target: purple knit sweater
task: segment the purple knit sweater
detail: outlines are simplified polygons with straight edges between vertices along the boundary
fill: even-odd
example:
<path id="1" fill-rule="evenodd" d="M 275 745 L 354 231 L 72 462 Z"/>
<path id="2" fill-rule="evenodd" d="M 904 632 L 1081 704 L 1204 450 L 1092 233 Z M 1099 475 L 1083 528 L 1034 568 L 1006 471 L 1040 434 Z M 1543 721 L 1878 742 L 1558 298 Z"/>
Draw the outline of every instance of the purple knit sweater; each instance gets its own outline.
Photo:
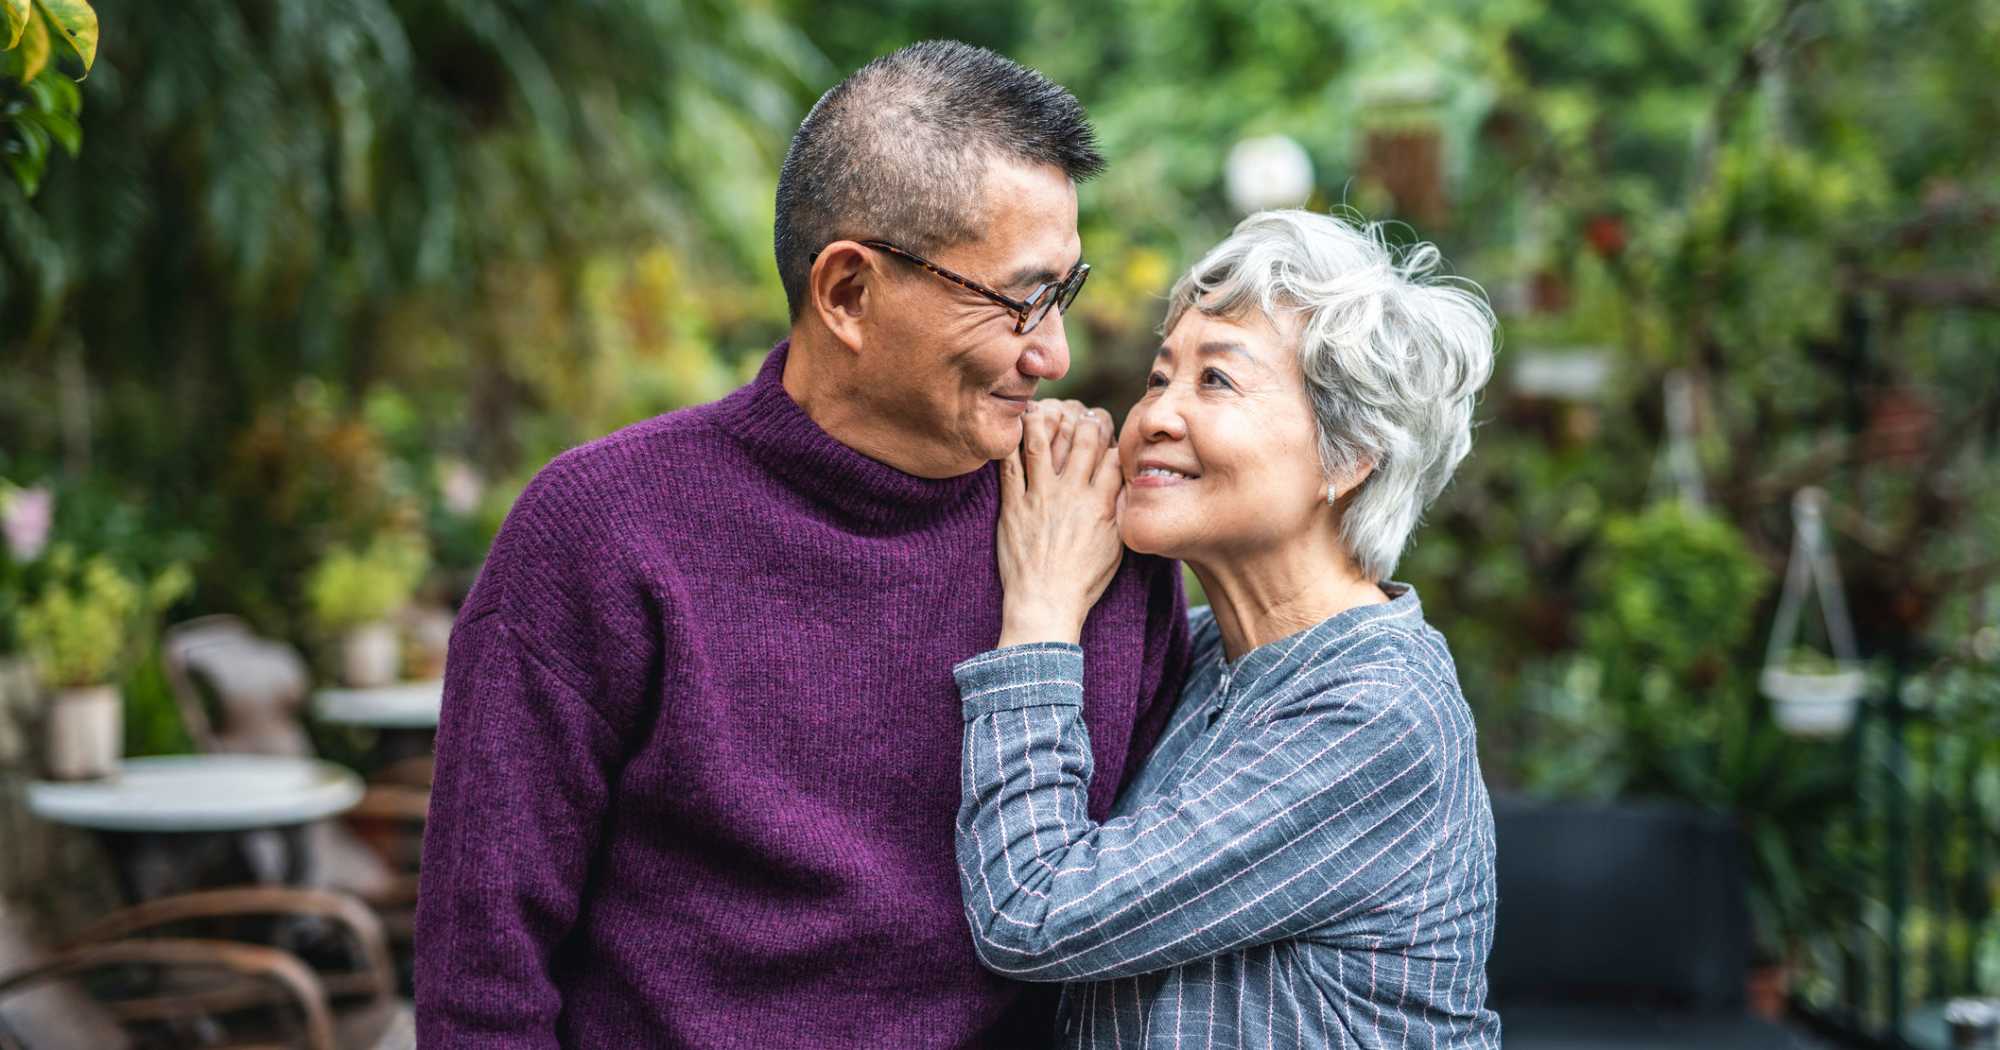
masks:
<path id="1" fill-rule="evenodd" d="M 559 456 L 538 474 L 511 511 L 452 634 L 416 925 L 416 997 L 422 1047 L 949 1047 L 995 1045 L 1019 1018 L 1022 988 L 979 966 L 960 899 L 954 852 L 962 722 L 952 666 L 996 644 L 1002 600 L 995 561 L 996 473 L 991 466 L 954 479 L 922 480 L 862 456 L 821 431 L 784 391 L 782 342 L 751 385 L 718 402 L 656 417 Z M 1171 563 L 1131 554 L 1085 628 L 1087 721 L 1095 766 L 1089 810 L 1099 820 L 1170 714 L 1186 656 L 1184 600 Z"/>

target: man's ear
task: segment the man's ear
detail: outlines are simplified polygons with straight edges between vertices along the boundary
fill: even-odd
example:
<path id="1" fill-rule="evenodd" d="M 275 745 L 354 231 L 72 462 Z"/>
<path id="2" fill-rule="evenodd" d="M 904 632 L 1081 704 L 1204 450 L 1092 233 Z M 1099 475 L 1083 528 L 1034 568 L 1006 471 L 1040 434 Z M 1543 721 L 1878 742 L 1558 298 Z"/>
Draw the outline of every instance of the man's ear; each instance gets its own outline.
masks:
<path id="1" fill-rule="evenodd" d="M 826 245 L 814 260 L 807 284 L 809 307 L 837 341 L 851 352 L 859 352 L 863 339 L 863 328 L 867 311 L 874 306 L 873 296 L 879 275 L 873 254 L 855 241 L 842 240 Z"/>

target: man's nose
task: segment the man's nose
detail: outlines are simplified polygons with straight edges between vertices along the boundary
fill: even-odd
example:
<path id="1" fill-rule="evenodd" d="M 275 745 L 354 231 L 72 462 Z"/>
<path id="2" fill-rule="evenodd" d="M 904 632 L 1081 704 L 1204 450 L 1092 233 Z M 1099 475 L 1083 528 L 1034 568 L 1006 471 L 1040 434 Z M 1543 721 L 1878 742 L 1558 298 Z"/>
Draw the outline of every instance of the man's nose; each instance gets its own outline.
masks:
<path id="1" fill-rule="evenodd" d="M 1039 379 L 1052 381 L 1061 379 L 1070 369 L 1070 353 L 1063 322 L 1062 311 L 1059 307 L 1051 310 L 1028 336 L 1031 342 L 1020 363 L 1020 370 L 1026 375 Z"/>

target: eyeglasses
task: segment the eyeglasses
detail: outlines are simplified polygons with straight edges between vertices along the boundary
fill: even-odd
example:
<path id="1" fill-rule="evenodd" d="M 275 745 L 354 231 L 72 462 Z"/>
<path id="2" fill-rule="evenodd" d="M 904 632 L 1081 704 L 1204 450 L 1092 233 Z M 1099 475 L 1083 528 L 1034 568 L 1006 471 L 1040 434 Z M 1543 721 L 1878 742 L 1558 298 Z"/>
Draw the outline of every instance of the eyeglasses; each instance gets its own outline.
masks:
<path id="1" fill-rule="evenodd" d="M 1091 269 L 1088 263 L 1078 262 L 1062 280 L 1039 284 L 1026 299 L 1015 299 L 990 289 L 977 282 L 942 267 L 886 241 L 866 240 L 859 243 L 885 252 L 919 266 L 944 279 L 959 285 L 994 302 L 1013 314 L 1016 320 L 1015 334 L 1025 334 L 1034 330 L 1052 309 L 1058 308 L 1066 313 L 1085 282 Z"/>

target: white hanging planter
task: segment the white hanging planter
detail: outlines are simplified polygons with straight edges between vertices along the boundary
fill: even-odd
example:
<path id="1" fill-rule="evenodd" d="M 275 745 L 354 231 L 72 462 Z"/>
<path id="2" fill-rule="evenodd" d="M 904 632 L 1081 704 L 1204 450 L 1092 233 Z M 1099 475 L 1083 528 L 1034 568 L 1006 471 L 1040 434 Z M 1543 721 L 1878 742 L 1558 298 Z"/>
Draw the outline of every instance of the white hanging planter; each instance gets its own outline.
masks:
<path id="1" fill-rule="evenodd" d="M 387 621 L 376 621 L 349 629 L 340 638 L 340 667 L 343 684 L 353 688 L 371 688 L 390 684 L 400 679 L 401 665 L 400 640 L 394 625 Z"/>
<path id="2" fill-rule="evenodd" d="M 1823 526 L 1824 492 L 1815 488 L 1800 489 L 1793 501 L 1795 531 L 1784 588 L 1759 681 L 1760 691 L 1771 700 L 1774 724 L 1787 733 L 1809 737 L 1836 737 L 1851 728 L 1867 685 L 1866 671 L 1858 658 L 1837 569 Z M 1832 652 L 1830 660 L 1813 659 L 1803 667 L 1789 657 L 1800 635 L 1800 616 L 1808 593 L 1818 594 Z"/>
<path id="3" fill-rule="evenodd" d="M 1759 677 L 1760 690 L 1772 701 L 1772 717 L 1781 730 L 1798 736 L 1839 736 L 1852 725 L 1866 688 L 1866 672 L 1860 667 L 1849 667 L 1834 671 L 1797 671 L 1767 666 Z"/>
<path id="4" fill-rule="evenodd" d="M 117 771 L 123 751 L 123 720 L 122 697 L 117 685 L 106 685 L 62 689 L 55 692 L 47 712 L 47 761 L 50 777 L 59 780 L 85 780 L 108 776 Z"/>

